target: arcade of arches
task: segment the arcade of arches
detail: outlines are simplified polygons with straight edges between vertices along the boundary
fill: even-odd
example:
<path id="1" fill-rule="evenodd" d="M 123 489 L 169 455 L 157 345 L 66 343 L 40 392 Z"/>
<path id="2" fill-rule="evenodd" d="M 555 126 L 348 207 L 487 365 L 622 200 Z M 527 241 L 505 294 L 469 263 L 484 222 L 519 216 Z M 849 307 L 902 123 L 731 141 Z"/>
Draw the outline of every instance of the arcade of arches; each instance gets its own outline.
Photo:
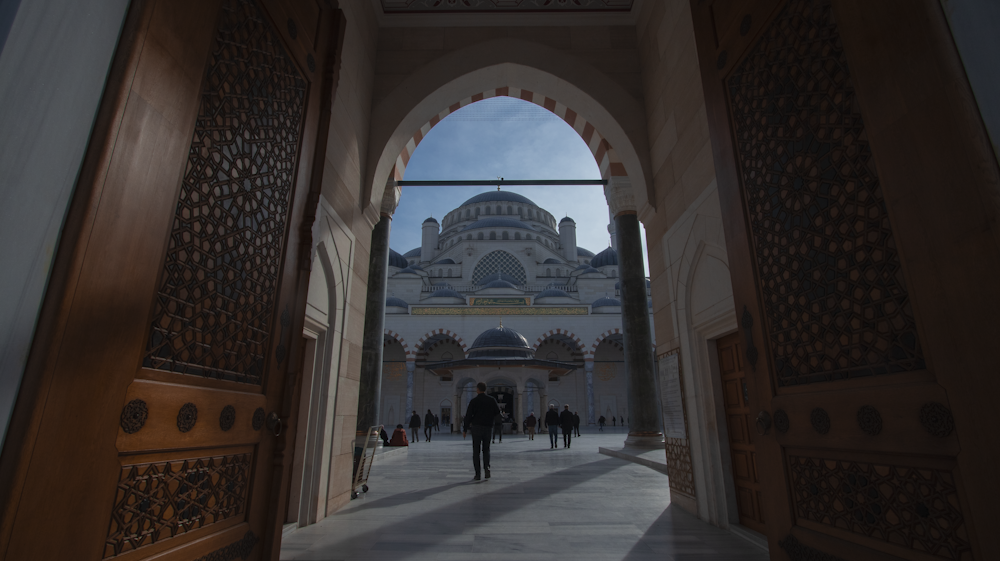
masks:
<path id="1" fill-rule="evenodd" d="M 459 416 L 471 381 L 484 381 L 518 413 L 549 403 L 549 375 L 585 365 L 595 352 L 622 366 L 632 445 L 657 444 L 667 475 L 654 497 L 708 528 L 757 536 L 772 559 L 1000 559 L 995 418 L 1000 262 L 1000 93 L 995 80 L 1000 14 L 988 0 L 643 0 L 412 2 L 381 0 L 32 0 L 0 11 L 0 162 L 5 177 L 0 217 L 5 303 L 0 309 L 0 418 L 4 419 L 0 477 L 0 559 L 279 559 L 283 528 L 306 527 L 350 511 L 356 430 L 379 419 L 381 385 L 405 379 L 419 361 L 472 360 L 472 332 L 447 327 L 413 341 L 385 324 L 389 232 L 408 158 L 430 128 L 460 107 L 493 95 L 515 96 L 550 110 L 581 134 L 601 169 L 619 252 L 622 336 L 577 344 L 545 338 L 506 373 L 490 375 L 479 362 L 454 371 L 438 409 Z M 652 330 L 638 240 L 647 231 Z M 570 260 L 573 252 L 553 235 L 536 242 Z M 586 403 L 587 388 L 573 388 L 575 403 Z"/>

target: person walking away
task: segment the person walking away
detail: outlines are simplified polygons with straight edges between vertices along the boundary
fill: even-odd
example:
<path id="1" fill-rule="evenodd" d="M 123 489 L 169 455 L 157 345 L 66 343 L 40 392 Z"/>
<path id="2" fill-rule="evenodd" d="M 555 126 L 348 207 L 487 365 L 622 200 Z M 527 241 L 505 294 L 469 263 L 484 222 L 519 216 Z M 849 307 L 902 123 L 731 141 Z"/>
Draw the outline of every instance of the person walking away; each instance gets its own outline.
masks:
<path id="1" fill-rule="evenodd" d="M 600 416 L 598 420 L 599 428 L 599 432 L 603 432 L 604 427 L 606 423 L 606 419 L 603 415 L 601 416 Z"/>
<path id="2" fill-rule="evenodd" d="M 419 437 L 418 430 L 421 424 L 420 418 L 416 411 L 413 412 L 408 425 L 411 433 L 411 438 L 409 439 L 413 442 L 419 441 Z"/>
<path id="3" fill-rule="evenodd" d="M 611 418 L 613 427 L 616 426 L 616 418 L 613 414 Z"/>
<path id="4" fill-rule="evenodd" d="M 562 431 L 564 448 L 570 448 L 571 441 L 573 434 L 573 415 L 569 410 L 569 406 L 564 404 L 564 410 L 559 417 L 560 424 Z"/>
<path id="5" fill-rule="evenodd" d="M 558 442 L 558 436 L 559 416 L 554 405 L 550 405 L 545 417 L 544 422 L 550 437 L 550 449 L 556 449 Z"/>
<path id="6" fill-rule="evenodd" d="M 502 433 L 504 418 L 502 411 L 494 417 L 493 434 L 490 442 L 495 442 L 495 439 L 499 438 L 500 443 L 502 443 Z"/>
<path id="7" fill-rule="evenodd" d="M 574 426 L 575 436 L 580 437 L 581 435 L 579 430 L 580 426 L 580 418 L 577 412 L 573 412 L 573 420 Z"/>
<path id="8" fill-rule="evenodd" d="M 481 382 L 477 384 L 477 396 L 469 402 L 463 425 L 463 440 L 471 428 L 473 449 L 473 464 L 475 472 L 474 480 L 480 480 L 481 465 L 480 460 L 480 451 L 482 448 L 482 465 L 485 469 L 485 478 L 490 479 L 490 441 L 492 428 L 494 423 L 493 419 L 500 413 L 500 408 L 495 399 L 485 394 L 486 390 L 486 384 Z"/>
<path id="9" fill-rule="evenodd" d="M 430 410 L 428 410 L 425 416 L 424 421 L 424 433 L 426 442 L 430 442 L 433 433 L 433 429 L 435 421 L 434 416 Z"/>
<path id="10" fill-rule="evenodd" d="M 436 431 L 440 432 L 440 421 L 438 415 L 434 414 L 434 426 Z"/>
<path id="11" fill-rule="evenodd" d="M 625 420 L 623 416 L 621 416 L 620 419 L 621 423 L 619 424 L 623 427 L 624 427 L 626 423 L 625 424 Z"/>
<path id="12" fill-rule="evenodd" d="M 532 411 L 525 421 L 525 426 L 526 432 L 529 437 L 529 440 L 533 440 L 535 433 L 535 429 L 537 421 Z"/>

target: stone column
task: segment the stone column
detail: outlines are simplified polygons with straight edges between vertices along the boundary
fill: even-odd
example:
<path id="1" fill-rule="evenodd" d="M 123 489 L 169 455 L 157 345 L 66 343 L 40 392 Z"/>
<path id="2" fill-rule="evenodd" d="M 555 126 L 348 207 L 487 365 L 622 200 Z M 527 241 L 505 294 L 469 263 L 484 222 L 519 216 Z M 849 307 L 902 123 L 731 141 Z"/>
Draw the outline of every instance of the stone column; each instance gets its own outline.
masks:
<path id="1" fill-rule="evenodd" d="M 588 424 L 591 425 L 596 425 L 595 410 L 593 380 L 593 375 L 594 361 L 591 359 L 585 360 L 586 385 Z"/>
<path id="2" fill-rule="evenodd" d="M 605 190 L 606 198 L 614 218 L 620 277 L 624 350 L 628 384 L 629 431 L 624 445 L 645 448 L 658 448 L 663 446 L 663 435 L 660 429 L 652 344 L 639 222 L 630 183 L 626 177 L 610 178 Z"/>
<path id="3" fill-rule="evenodd" d="M 380 220 L 375 226 L 372 232 L 364 329 L 359 386 L 359 396 L 356 429 L 358 436 L 364 436 L 370 427 L 378 423 L 381 385 L 385 304 L 386 299 L 389 246 L 389 238 L 392 215 L 398 203 L 401 191 L 391 179 L 386 187 L 380 210 Z"/>

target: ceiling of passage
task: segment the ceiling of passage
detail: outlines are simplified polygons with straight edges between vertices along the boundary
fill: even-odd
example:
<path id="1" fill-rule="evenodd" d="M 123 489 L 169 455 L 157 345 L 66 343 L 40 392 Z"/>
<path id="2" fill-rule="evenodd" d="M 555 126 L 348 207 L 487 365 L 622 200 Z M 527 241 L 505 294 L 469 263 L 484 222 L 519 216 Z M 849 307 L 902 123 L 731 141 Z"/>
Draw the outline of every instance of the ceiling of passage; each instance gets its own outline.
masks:
<path id="1" fill-rule="evenodd" d="M 384 14 L 454 13 L 479 13 L 483 12 L 506 13 L 549 12 L 577 13 L 598 12 L 629 12 L 632 8 L 634 0 L 380 0 Z"/>

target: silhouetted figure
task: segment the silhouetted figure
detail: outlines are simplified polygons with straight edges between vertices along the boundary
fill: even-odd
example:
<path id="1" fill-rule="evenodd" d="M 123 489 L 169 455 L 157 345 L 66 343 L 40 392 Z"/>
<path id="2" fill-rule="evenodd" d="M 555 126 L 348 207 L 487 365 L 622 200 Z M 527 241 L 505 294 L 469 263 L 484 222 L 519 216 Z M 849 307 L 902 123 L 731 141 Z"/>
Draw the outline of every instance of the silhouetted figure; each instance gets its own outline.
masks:
<path id="1" fill-rule="evenodd" d="M 440 420 L 438 416 L 439 415 L 434 415 L 434 426 L 436 431 L 440 432 Z"/>
<path id="2" fill-rule="evenodd" d="M 569 410 L 569 406 L 564 404 L 564 411 L 559 416 L 560 425 L 562 430 L 564 448 L 569 448 L 573 434 L 574 420 L 574 415 Z"/>
<path id="3" fill-rule="evenodd" d="M 416 411 L 413 412 L 408 425 L 411 433 L 411 441 L 415 442 L 419 441 L 419 437 L 418 430 L 420 428 L 421 424 L 420 418 Z"/>
<path id="4" fill-rule="evenodd" d="M 577 412 L 573 412 L 573 423 L 575 434 L 577 437 L 581 436 L 579 429 L 580 427 L 580 418 Z"/>
<path id="5" fill-rule="evenodd" d="M 502 432 L 503 428 L 504 416 L 502 412 L 497 414 L 494 418 L 493 432 L 491 442 L 495 442 L 498 437 L 501 444 L 502 442 Z"/>
<path id="6" fill-rule="evenodd" d="M 603 415 L 601 416 L 600 416 L 598 420 L 599 428 L 599 432 L 603 432 L 606 423 L 606 419 Z"/>
<path id="7" fill-rule="evenodd" d="M 500 408 L 495 399 L 485 394 L 487 384 L 480 382 L 477 386 L 477 396 L 471 400 L 468 405 L 463 428 L 463 440 L 471 428 L 473 439 L 473 463 L 475 471 L 475 480 L 480 480 L 480 449 L 482 449 L 482 465 L 485 469 L 485 478 L 490 479 L 490 441 L 494 418 L 500 413 Z"/>
<path id="8" fill-rule="evenodd" d="M 390 444 L 389 438 L 388 435 L 383 427 L 380 431 L 380 435 L 379 435 L 383 442 L 384 447 L 385 446 L 389 446 Z"/>
<path id="9" fill-rule="evenodd" d="M 389 444 L 391 446 L 408 446 L 407 434 L 402 424 L 398 424 L 393 434 Z"/>
<path id="10" fill-rule="evenodd" d="M 524 421 L 525 431 L 528 436 L 529 436 L 529 440 L 533 440 L 535 433 L 535 428 L 537 424 L 537 420 L 532 411 Z"/>
<path id="11" fill-rule="evenodd" d="M 548 410 L 545 416 L 544 423 L 548 431 L 550 438 L 550 449 L 554 449 L 557 447 L 558 439 L 559 413 L 557 413 L 554 405 L 550 405 Z"/>
<path id="12" fill-rule="evenodd" d="M 616 426 L 616 417 L 612 415 L 612 417 L 611 418 L 613 427 Z"/>
<path id="13" fill-rule="evenodd" d="M 424 419 L 424 434 L 426 442 L 430 442 L 433 433 L 433 429 L 435 422 L 434 414 L 428 409 Z"/>

